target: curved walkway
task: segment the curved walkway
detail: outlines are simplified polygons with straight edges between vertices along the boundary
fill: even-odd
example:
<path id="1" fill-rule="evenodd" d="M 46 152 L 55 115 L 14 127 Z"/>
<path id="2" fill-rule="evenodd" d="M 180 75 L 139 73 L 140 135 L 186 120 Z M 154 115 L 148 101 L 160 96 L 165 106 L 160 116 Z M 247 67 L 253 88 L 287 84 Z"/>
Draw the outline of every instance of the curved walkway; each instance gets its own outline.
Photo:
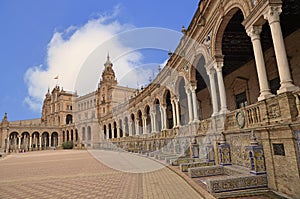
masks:
<path id="1" fill-rule="evenodd" d="M 116 152 L 106 151 L 75 151 L 76 150 L 66 151 L 61 150 L 59 151 L 45 151 L 15 154 L 11 155 L 0 161 L 0 198 L 122 198 L 126 199 L 131 198 L 195 198 L 199 199 L 201 196 L 179 176 L 167 168 L 152 160 L 133 155 Z M 114 168 L 108 167 L 111 165 L 119 165 Z M 120 165 L 124 169 L 118 170 Z"/>

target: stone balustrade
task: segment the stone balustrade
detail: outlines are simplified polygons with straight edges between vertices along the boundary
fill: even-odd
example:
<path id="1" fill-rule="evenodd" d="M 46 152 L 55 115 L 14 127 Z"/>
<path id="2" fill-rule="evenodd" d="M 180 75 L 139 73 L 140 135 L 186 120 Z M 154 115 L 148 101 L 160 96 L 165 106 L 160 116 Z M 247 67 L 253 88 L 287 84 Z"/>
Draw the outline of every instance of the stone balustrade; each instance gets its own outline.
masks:
<path id="1" fill-rule="evenodd" d="M 257 127 L 260 127 L 272 124 L 285 123 L 294 121 L 297 117 L 300 110 L 300 92 L 296 92 L 294 93 L 283 93 L 265 100 L 256 103 L 233 111 L 227 114 L 226 119 L 225 126 L 225 130 L 232 131 L 230 130 L 249 129 Z M 293 107 L 297 106 L 297 109 L 293 109 Z"/>

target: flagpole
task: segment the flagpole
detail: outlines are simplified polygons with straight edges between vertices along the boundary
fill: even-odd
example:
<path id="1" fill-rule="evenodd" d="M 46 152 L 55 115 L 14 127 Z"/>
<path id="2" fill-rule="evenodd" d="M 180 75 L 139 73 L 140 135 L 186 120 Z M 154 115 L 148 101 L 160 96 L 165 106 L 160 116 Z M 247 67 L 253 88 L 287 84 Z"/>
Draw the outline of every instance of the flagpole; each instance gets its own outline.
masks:
<path id="1" fill-rule="evenodd" d="M 59 76 L 57 75 L 53 78 L 56 79 L 56 88 L 58 85 L 58 81 L 59 77 L 58 79 Z"/>

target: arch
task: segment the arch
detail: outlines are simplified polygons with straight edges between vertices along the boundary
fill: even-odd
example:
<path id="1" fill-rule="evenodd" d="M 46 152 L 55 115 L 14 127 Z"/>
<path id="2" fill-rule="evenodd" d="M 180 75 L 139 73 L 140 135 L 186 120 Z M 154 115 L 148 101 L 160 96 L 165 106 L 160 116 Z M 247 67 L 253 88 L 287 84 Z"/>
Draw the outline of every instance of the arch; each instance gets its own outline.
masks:
<path id="1" fill-rule="evenodd" d="M 125 134 L 126 137 L 129 136 L 129 130 L 128 117 L 126 116 L 124 120 L 125 126 L 125 130 L 124 128 Z"/>
<path id="2" fill-rule="evenodd" d="M 9 136 L 9 152 L 16 152 L 18 150 L 18 146 L 20 137 L 19 138 L 19 133 L 15 131 L 14 131 L 10 133 Z"/>
<path id="3" fill-rule="evenodd" d="M 58 145 L 58 133 L 56 132 L 52 132 L 51 137 L 51 147 L 57 147 Z"/>
<path id="4" fill-rule="evenodd" d="M 144 111 L 146 118 L 146 132 L 144 133 L 150 133 L 152 132 L 151 121 L 150 110 L 150 106 L 148 105 L 146 105 Z"/>
<path id="5" fill-rule="evenodd" d="M 73 116 L 71 114 L 67 114 L 66 117 L 66 124 L 69 124 L 73 123 Z"/>
<path id="6" fill-rule="evenodd" d="M 48 132 L 43 132 L 42 134 L 41 145 L 42 149 L 45 149 L 43 150 L 47 149 L 48 146 L 49 148 L 49 133 Z"/>
<path id="7" fill-rule="evenodd" d="M 164 96 L 164 98 L 166 106 L 166 128 L 169 129 L 173 128 L 174 127 L 173 110 L 173 109 L 171 101 L 171 94 L 170 90 L 166 90 Z"/>
<path id="8" fill-rule="evenodd" d="M 67 141 L 65 139 L 65 132 L 64 130 L 62 134 L 63 142 Z"/>
<path id="9" fill-rule="evenodd" d="M 86 140 L 85 127 L 82 127 L 82 141 L 85 141 Z"/>
<path id="10" fill-rule="evenodd" d="M 29 151 L 30 145 L 29 147 L 30 143 L 30 136 L 29 132 L 24 132 L 21 134 L 21 138 L 20 149 L 25 151 Z"/>
<path id="11" fill-rule="evenodd" d="M 195 102 L 197 106 L 196 108 L 197 114 L 198 119 L 205 119 L 210 117 L 213 111 L 212 108 L 212 101 L 211 93 L 210 80 L 206 70 L 207 70 L 206 66 L 207 62 L 205 56 L 202 55 L 204 54 L 198 54 L 195 58 L 193 62 L 193 66 L 191 70 L 194 71 L 192 74 L 193 83 L 196 87 L 195 94 L 196 92 L 196 102 Z M 215 81 L 215 85 L 217 85 L 217 83 L 214 78 L 212 79 Z"/>
<path id="12" fill-rule="evenodd" d="M 137 134 L 141 135 L 139 134 L 143 134 L 143 115 L 141 110 L 138 110 L 137 115 L 138 126 L 137 133 Z"/>
<path id="13" fill-rule="evenodd" d="M 39 149 L 40 147 L 40 133 L 36 131 L 32 133 L 32 146 L 33 150 Z"/>
<path id="14" fill-rule="evenodd" d="M 179 92 L 180 88 L 179 90 L 180 83 L 183 79 L 184 83 L 184 85 L 187 85 L 189 82 L 187 78 L 183 75 L 178 75 L 175 81 L 175 87 L 174 85 L 175 90 L 174 88 L 175 95 L 179 97 L 179 93 L 180 94 Z"/>
<path id="15" fill-rule="evenodd" d="M 179 113 L 180 121 L 179 119 L 180 124 L 178 125 L 184 125 L 188 124 L 189 121 L 188 102 L 186 91 L 185 86 L 186 88 L 186 81 L 184 77 L 180 76 L 178 78 L 178 85 L 177 90 L 179 101 L 180 106 L 179 107 Z"/>
<path id="16" fill-rule="evenodd" d="M 69 140 L 74 141 L 74 137 L 73 130 L 72 128 L 70 133 L 71 137 L 70 135 L 71 139 Z"/>
<path id="17" fill-rule="evenodd" d="M 103 127 L 104 139 L 107 139 L 107 126 L 105 124 Z"/>
<path id="18" fill-rule="evenodd" d="M 66 134 L 66 141 L 69 141 L 70 139 L 69 129 L 68 131 L 67 129 Z"/>
<path id="19" fill-rule="evenodd" d="M 112 126 L 110 122 L 108 125 L 109 137 L 110 140 L 112 137 Z"/>
<path id="20" fill-rule="evenodd" d="M 123 123 L 121 119 L 119 119 L 119 129 L 120 137 L 121 137 L 125 136 L 123 134 Z"/>
<path id="21" fill-rule="evenodd" d="M 189 72 L 189 81 L 192 82 L 196 81 L 196 77 L 195 79 L 196 73 L 196 69 L 199 62 L 199 60 L 202 56 L 205 61 L 205 63 L 208 63 L 212 61 L 212 58 L 208 50 L 203 44 L 199 44 L 199 46 L 196 51 L 194 56 L 192 57 L 191 64 Z M 204 65 L 204 69 L 206 69 L 206 67 L 208 66 Z M 206 75 L 206 70 L 205 73 Z"/>
<path id="22" fill-rule="evenodd" d="M 239 10 L 243 13 L 244 19 L 250 13 L 250 9 L 245 9 L 242 3 L 242 1 L 231 1 L 225 5 L 224 12 L 224 14 L 219 15 L 218 19 L 216 21 L 216 25 L 213 31 L 212 42 L 212 57 L 218 56 L 222 55 L 222 41 L 224 32 L 227 25 L 234 14 Z"/>
<path id="23" fill-rule="evenodd" d="M 135 127 L 135 117 L 133 113 L 132 113 L 130 117 L 131 119 L 131 125 L 132 135 L 135 135 L 136 134 Z"/>
<path id="24" fill-rule="evenodd" d="M 113 138 L 117 138 L 118 137 L 117 134 L 117 125 L 115 120 L 113 123 Z"/>
<path id="25" fill-rule="evenodd" d="M 155 117 L 155 121 L 154 126 L 155 124 L 155 130 L 157 131 L 161 131 L 162 127 L 161 109 L 161 107 L 160 102 L 158 98 L 156 98 L 154 102 Z"/>
<path id="26" fill-rule="evenodd" d="M 89 125 L 87 128 L 87 140 L 90 141 L 91 141 L 92 137 L 91 128 Z"/>

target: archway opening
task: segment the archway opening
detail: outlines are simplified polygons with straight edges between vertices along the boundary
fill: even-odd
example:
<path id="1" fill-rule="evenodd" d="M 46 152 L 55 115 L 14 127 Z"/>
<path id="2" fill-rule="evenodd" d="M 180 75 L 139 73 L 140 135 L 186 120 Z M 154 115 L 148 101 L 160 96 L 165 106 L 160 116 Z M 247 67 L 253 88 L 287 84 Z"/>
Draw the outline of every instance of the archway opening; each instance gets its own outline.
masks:
<path id="1" fill-rule="evenodd" d="M 189 121 L 188 102 L 185 86 L 185 81 L 183 77 L 179 77 L 179 87 L 178 85 L 179 101 L 180 105 L 179 109 L 180 117 L 180 125 L 184 125 L 188 124 Z"/>

